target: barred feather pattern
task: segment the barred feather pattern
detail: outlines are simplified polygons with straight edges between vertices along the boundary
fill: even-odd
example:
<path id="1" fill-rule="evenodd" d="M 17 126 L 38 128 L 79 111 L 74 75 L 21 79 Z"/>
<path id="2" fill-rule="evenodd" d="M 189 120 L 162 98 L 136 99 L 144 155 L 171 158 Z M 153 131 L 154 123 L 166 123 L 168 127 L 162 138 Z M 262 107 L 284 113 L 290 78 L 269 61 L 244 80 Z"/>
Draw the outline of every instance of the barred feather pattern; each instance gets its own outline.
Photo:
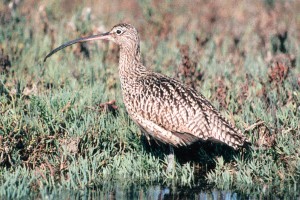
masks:
<path id="1" fill-rule="evenodd" d="M 147 136 L 151 136 L 160 141 L 175 146 L 186 146 L 191 144 L 200 140 L 211 140 L 224 143 L 236 149 L 248 141 L 242 133 L 220 114 L 204 96 L 198 93 L 193 89 L 174 79 L 161 74 L 150 71 L 141 63 L 140 55 L 139 38 L 138 33 L 134 27 L 128 24 L 121 24 L 114 27 L 112 31 L 119 28 L 125 30 L 123 35 L 114 38 L 114 42 L 120 45 L 119 76 L 120 76 L 123 99 L 124 103 L 129 115 L 139 126 Z"/>

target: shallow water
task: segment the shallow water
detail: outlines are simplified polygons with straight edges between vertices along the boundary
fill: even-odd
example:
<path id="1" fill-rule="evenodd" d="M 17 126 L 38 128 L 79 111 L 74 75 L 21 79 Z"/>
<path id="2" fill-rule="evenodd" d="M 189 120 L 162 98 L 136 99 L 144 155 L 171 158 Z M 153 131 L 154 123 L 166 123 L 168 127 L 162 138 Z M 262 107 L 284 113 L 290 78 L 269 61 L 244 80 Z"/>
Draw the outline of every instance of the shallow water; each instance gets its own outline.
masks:
<path id="1" fill-rule="evenodd" d="M 230 190 L 221 190 L 199 186 L 197 187 L 184 187 L 178 188 L 158 185 L 140 186 L 136 185 L 126 186 L 113 186 L 109 185 L 104 186 L 94 189 L 90 189 L 79 191 L 71 191 L 57 192 L 53 191 L 50 194 L 42 195 L 42 199 L 86 199 L 110 199 L 108 200 L 117 199 L 138 199 L 142 200 L 147 199 L 151 200 L 174 199 L 188 199 L 211 200 L 216 200 L 255 199 L 300 199 L 299 190 L 295 189 L 292 191 L 287 191 L 283 193 L 276 191 L 270 191 L 262 190 L 260 191 L 247 193 Z"/>

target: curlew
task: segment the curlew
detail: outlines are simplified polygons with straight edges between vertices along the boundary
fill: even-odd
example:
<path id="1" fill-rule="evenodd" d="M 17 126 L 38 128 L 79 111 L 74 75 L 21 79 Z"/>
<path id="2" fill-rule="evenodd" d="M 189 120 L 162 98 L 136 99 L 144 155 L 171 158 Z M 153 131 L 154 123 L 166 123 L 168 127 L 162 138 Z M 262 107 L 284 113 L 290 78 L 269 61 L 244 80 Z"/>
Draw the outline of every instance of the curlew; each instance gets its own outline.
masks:
<path id="1" fill-rule="evenodd" d="M 120 46 L 119 74 L 123 99 L 127 112 L 131 118 L 142 130 L 147 137 L 151 136 L 157 140 L 175 147 L 183 146 L 187 146 L 200 140 L 212 140 L 218 142 L 224 143 L 235 149 L 249 142 L 241 131 L 224 118 L 203 95 L 198 93 L 193 89 L 174 79 L 148 69 L 141 63 L 140 48 L 140 42 L 137 30 L 131 24 L 118 24 L 112 28 L 110 32 L 77 39 L 67 42 L 53 50 L 45 57 L 44 61 L 53 54 L 66 47 L 76 43 L 102 39 L 114 42 Z"/>

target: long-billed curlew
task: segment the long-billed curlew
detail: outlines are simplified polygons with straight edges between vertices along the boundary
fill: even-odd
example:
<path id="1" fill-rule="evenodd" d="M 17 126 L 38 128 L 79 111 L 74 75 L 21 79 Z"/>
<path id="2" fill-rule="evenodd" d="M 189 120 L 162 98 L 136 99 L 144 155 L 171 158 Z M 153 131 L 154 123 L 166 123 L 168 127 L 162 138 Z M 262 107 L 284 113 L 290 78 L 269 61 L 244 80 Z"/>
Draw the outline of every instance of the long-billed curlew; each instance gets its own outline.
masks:
<path id="1" fill-rule="evenodd" d="M 118 24 L 112 28 L 110 32 L 77 39 L 66 43 L 53 50 L 45 57 L 44 62 L 50 56 L 60 50 L 75 43 L 101 39 L 109 40 L 117 43 L 120 47 L 119 73 L 124 104 L 130 117 L 143 131 L 147 137 L 150 136 L 162 142 L 176 147 L 181 146 L 186 146 L 200 140 L 212 140 L 225 143 L 235 149 L 247 143 L 246 137 L 235 127 L 220 114 L 204 96 L 198 93 L 193 89 L 172 78 L 166 76 L 149 70 L 142 64 L 140 56 L 140 42 L 137 30 L 131 24 Z"/>

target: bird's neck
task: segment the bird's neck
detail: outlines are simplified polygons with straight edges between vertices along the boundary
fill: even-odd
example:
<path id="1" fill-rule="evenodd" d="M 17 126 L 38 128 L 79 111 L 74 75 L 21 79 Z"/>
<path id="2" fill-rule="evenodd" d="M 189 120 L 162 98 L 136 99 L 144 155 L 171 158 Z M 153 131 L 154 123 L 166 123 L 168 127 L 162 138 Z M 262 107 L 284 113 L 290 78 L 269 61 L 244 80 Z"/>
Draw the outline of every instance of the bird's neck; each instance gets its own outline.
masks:
<path id="1" fill-rule="evenodd" d="M 122 82 L 135 79 L 140 77 L 146 70 L 146 69 L 141 62 L 140 49 L 139 45 L 132 45 L 134 46 L 129 46 L 125 47 L 121 46 L 120 49 L 119 68 L 119 74 Z"/>

